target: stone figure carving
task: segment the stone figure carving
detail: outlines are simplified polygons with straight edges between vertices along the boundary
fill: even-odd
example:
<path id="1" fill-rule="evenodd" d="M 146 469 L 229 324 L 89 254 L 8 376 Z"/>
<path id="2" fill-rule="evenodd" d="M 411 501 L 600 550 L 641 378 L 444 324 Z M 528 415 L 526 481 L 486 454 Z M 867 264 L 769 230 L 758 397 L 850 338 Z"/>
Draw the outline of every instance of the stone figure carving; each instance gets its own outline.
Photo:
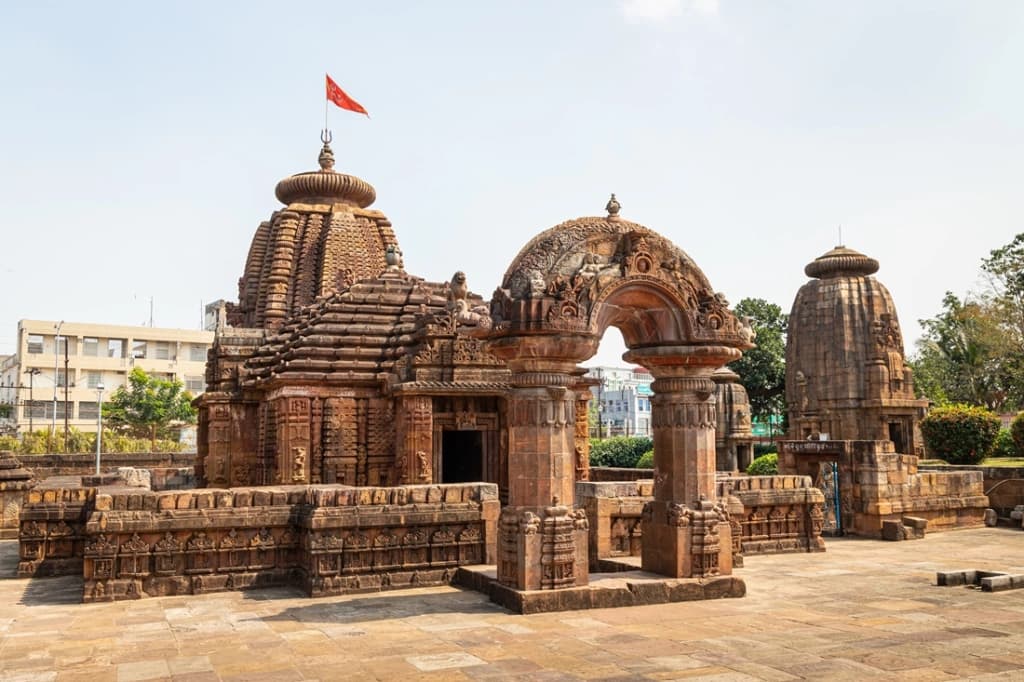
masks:
<path id="1" fill-rule="evenodd" d="M 415 452 L 418 464 L 418 479 L 422 482 L 426 482 L 430 480 L 430 466 L 424 451 L 420 450 Z"/>
<path id="2" fill-rule="evenodd" d="M 543 276 L 537 269 L 530 272 L 529 279 L 529 289 L 530 297 L 533 298 L 541 297 L 545 295 L 547 286 Z"/>
<path id="3" fill-rule="evenodd" d="M 388 271 L 399 271 L 404 269 L 403 253 L 397 244 L 390 244 L 386 246 L 385 255 L 385 263 L 386 261 Z"/>
<path id="4" fill-rule="evenodd" d="M 296 447 L 292 449 L 293 456 L 292 477 L 291 476 L 292 482 L 304 482 L 305 480 L 306 449 L 302 447 Z"/>
<path id="5" fill-rule="evenodd" d="M 469 292 L 465 273 L 461 271 L 456 271 L 447 287 L 447 309 L 450 313 L 456 325 L 476 326 L 488 330 L 492 325 L 487 305 L 470 306 L 467 298 Z"/>

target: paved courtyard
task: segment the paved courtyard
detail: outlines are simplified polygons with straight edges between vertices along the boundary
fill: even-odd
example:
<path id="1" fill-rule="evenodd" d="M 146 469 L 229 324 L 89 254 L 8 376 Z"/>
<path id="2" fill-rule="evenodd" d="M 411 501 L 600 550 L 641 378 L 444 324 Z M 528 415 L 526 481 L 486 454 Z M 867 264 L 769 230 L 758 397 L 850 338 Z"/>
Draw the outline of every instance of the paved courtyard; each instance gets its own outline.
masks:
<path id="1" fill-rule="evenodd" d="M 752 557 L 738 573 L 747 580 L 748 595 L 741 599 L 523 616 L 510 614 L 476 593 L 449 587 L 312 600 L 282 589 L 89 605 L 79 605 L 80 581 L 73 578 L 29 580 L 0 579 L 0 679 L 5 680 L 299 680 L 630 680 L 634 679 L 739 680 L 873 680 L 1024 679 L 1024 590 L 995 593 L 935 586 L 935 571 L 970 567 L 1024 574 L 1024 532 L 1007 529 L 984 529 L 931 535 L 922 540 L 898 543 L 850 539 L 829 540 L 827 553 Z M 9 574 L 16 543 L 0 542 L 0 570 Z"/>

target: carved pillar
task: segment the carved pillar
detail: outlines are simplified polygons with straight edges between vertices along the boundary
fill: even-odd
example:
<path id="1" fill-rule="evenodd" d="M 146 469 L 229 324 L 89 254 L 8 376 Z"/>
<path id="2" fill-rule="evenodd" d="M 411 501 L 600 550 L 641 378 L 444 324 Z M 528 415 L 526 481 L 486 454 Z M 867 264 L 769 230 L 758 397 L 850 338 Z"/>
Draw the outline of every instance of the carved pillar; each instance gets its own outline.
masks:
<path id="1" fill-rule="evenodd" d="M 556 589 L 585 585 L 588 581 L 587 520 L 583 510 L 573 510 L 576 459 L 575 446 L 577 394 L 572 387 L 577 381 L 575 357 L 591 356 L 596 341 L 563 336 L 507 337 L 491 345 L 491 352 L 506 359 L 512 372 L 512 386 L 507 401 L 509 503 L 502 512 L 499 522 L 498 579 L 502 584 L 521 590 Z"/>
<path id="2" fill-rule="evenodd" d="M 575 391 L 575 422 L 574 445 L 575 469 L 575 479 L 584 481 L 589 480 L 590 473 L 589 468 L 590 442 L 588 413 L 590 400 L 593 396 L 589 389 L 600 382 L 593 380 L 579 380 L 573 387 Z"/>
<path id="3" fill-rule="evenodd" d="M 276 427 L 277 427 L 277 450 L 275 482 L 287 485 L 309 483 L 311 437 L 311 399 L 307 397 L 284 397 L 278 399 Z"/>
<path id="4" fill-rule="evenodd" d="M 411 395 L 404 395 L 397 401 L 396 410 L 395 471 L 394 481 L 398 484 L 417 484 L 433 482 L 433 474 L 431 464 L 433 460 L 433 402 L 431 396 Z"/>
<path id="5" fill-rule="evenodd" d="M 652 422 L 654 445 L 654 500 L 645 506 L 642 527 L 643 538 L 642 565 L 644 570 L 679 578 L 696 578 L 732 574 L 731 532 L 727 508 L 717 498 L 715 479 L 715 437 L 716 415 L 711 374 L 714 369 L 738 357 L 740 352 L 727 347 L 705 346 L 679 346 L 638 349 L 626 354 L 625 359 L 646 366 L 653 374 Z"/>

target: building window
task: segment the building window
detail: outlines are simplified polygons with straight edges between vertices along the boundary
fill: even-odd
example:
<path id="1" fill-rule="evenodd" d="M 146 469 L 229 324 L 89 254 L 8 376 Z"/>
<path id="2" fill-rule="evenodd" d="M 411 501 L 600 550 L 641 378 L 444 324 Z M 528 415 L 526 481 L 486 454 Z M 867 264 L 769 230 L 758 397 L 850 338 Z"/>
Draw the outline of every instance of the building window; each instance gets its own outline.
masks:
<path id="1" fill-rule="evenodd" d="M 45 417 L 47 407 L 50 403 L 42 401 L 26 401 L 23 407 L 23 418 L 27 419 L 31 418 L 36 419 L 41 419 Z"/>
<path id="2" fill-rule="evenodd" d="M 124 358 L 124 351 L 125 341 L 122 339 L 109 339 L 107 346 L 107 358 Z"/>
<path id="3" fill-rule="evenodd" d="M 56 345 L 56 353 L 61 356 L 65 355 L 65 350 L 67 346 L 68 342 L 68 338 L 62 335 L 57 338 Z"/>
<path id="4" fill-rule="evenodd" d="M 30 334 L 27 341 L 27 353 L 32 354 L 41 354 L 44 352 L 43 347 L 44 344 L 42 335 Z"/>
<path id="5" fill-rule="evenodd" d="M 159 360 L 166 360 L 170 359 L 170 344 L 167 342 L 161 342 L 157 341 L 155 345 L 155 358 Z"/>
<path id="6" fill-rule="evenodd" d="M 59 387 L 63 387 L 67 385 L 67 377 L 64 369 L 58 369 L 57 374 L 57 380 L 56 385 Z"/>
<path id="7" fill-rule="evenodd" d="M 195 344 L 190 345 L 190 360 L 194 362 L 205 362 L 207 358 L 207 351 L 205 346 Z"/>
<path id="8" fill-rule="evenodd" d="M 102 372 L 96 371 L 88 371 L 87 374 L 87 387 L 91 389 L 96 389 L 102 382 Z"/>
<path id="9" fill-rule="evenodd" d="M 95 357 L 99 355 L 99 339 L 92 337 L 84 337 L 83 340 L 82 352 L 84 356 Z"/>
<path id="10" fill-rule="evenodd" d="M 51 401 L 37 401 L 25 402 L 23 413 L 23 418 L 44 419 L 54 419 L 54 403 Z M 64 408 L 65 404 L 62 400 L 56 403 L 56 417 L 62 419 L 64 415 Z M 73 413 L 71 410 L 72 404 L 69 403 L 69 418 Z"/>
<path id="11" fill-rule="evenodd" d="M 89 402 L 84 401 L 79 402 L 78 413 L 78 419 L 83 420 L 89 419 L 90 420 L 96 420 L 98 416 L 98 402 Z"/>
<path id="12" fill-rule="evenodd" d="M 185 386 L 186 390 L 194 394 L 205 391 L 205 378 L 202 376 L 185 376 Z"/>
<path id="13" fill-rule="evenodd" d="M 134 340 L 132 346 L 131 357 L 135 359 L 142 359 L 146 358 L 147 350 L 147 341 Z"/>

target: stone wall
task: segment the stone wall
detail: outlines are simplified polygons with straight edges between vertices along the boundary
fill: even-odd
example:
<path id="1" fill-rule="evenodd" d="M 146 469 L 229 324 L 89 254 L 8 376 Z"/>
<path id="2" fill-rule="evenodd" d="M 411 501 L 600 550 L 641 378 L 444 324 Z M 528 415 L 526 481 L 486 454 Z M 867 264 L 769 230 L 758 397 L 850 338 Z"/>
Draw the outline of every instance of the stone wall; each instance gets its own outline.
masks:
<path id="1" fill-rule="evenodd" d="M 807 476 L 778 475 L 774 476 L 742 476 L 718 479 L 719 497 L 735 496 L 742 504 L 742 515 L 739 522 L 741 552 L 746 555 L 824 551 L 825 545 L 821 535 L 824 519 L 823 507 L 824 495 Z M 734 514 L 731 521 L 737 521 Z"/>
<path id="2" fill-rule="evenodd" d="M 191 594 L 276 585 L 296 585 L 312 596 L 448 583 L 459 565 L 493 563 L 499 503 L 495 484 L 455 484 L 385 488 L 355 488 L 344 486 L 291 486 L 158 492 L 143 490 L 64 489 L 33 491 L 23 513 L 20 576 L 78 573 L 84 576 L 83 601 L 106 601 L 178 594 Z"/>
<path id="3" fill-rule="evenodd" d="M 653 469 L 644 468 L 592 467 L 588 470 L 590 474 L 588 480 L 592 482 L 613 482 L 634 481 L 646 479 L 651 479 L 653 476 Z"/>
<path id="4" fill-rule="evenodd" d="M 739 476 L 717 478 L 718 497 L 725 501 L 729 511 L 732 530 L 734 566 L 743 566 L 743 556 L 789 552 L 825 551 L 825 544 L 821 536 L 823 517 L 822 507 L 824 497 L 807 476 Z M 578 506 L 586 511 L 589 524 L 589 554 L 591 570 L 599 570 L 602 560 L 640 555 L 642 545 L 641 522 L 644 505 L 652 499 L 653 480 L 610 482 L 581 481 L 576 483 L 576 501 Z"/>
<path id="5" fill-rule="evenodd" d="M 20 455 L 20 460 L 23 466 L 33 472 L 36 479 L 40 480 L 54 476 L 85 475 L 95 473 L 95 453 L 90 454 L 62 454 Z M 112 472 L 121 467 L 128 467 L 152 469 L 157 468 L 181 468 L 194 466 L 197 454 L 192 453 L 102 453 L 101 458 L 101 471 Z"/>
<path id="6" fill-rule="evenodd" d="M 31 473 L 21 466 L 20 462 L 10 452 L 4 451 L 0 453 L 0 539 L 12 539 L 18 537 L 19 518 L 26 491 L 35 483 Z"/>
<path id="7" fill-rule="evenodd" d="M 1008 517 L 1010 512 L 1018 505 L 1024 504 L 1024 467 L 991 467 L 962 465 L 956 466 L 929 465 L 918 467 L 922 471 L 946 472 L 951 471 L 969 471 L 980 472 L 983 477 L 983 487 L 988 500 L 989 507 L 993 508 L 1000 516 Z"/>
<path id="8" fill-rule="evenodd" d="M 601 559 L 641 555 L 641 519 L 644 505 L 653 499 L 653 480 L 607 482 L 581 481 L 576 483 L 576 500 L 579 507 L 585 510 L 588 519 L 589 533 L 588 541 L 589 563 L 592 571 L 599 571 Z"/>
<path id="9" fill-rule="evenodd" d="M 982 526 L 989 502 L 984 493 L 981 471 L 918 471 L 918 458 L 913 455 L 897 454 L 891 441 L 780 441 L 779 469 L 783 473 L 818 477 L 821 464 L 834 462 L 838 465 L 841 514 L 843 531 L 868 537 L 880 537 L 883 522 L 887 520 L 901 521 L 904 514 L 928 520 L 928 531 Z"/>

